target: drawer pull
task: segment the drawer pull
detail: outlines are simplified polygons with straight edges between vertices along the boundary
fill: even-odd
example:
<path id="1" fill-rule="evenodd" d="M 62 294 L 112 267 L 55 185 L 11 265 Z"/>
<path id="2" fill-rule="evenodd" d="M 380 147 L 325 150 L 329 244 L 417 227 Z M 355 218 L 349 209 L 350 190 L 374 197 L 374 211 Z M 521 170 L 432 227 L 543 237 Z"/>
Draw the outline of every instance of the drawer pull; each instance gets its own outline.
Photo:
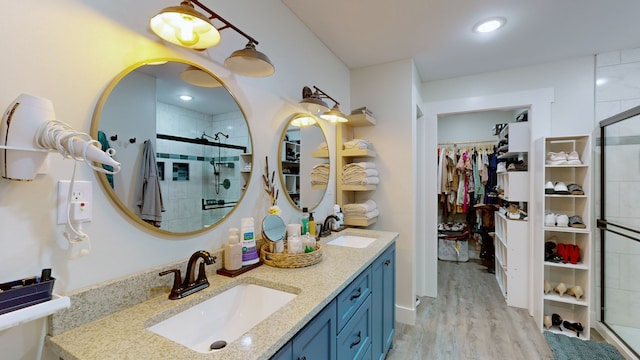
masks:
<path id="1" fill-rule="evenodd" d="M 351 342 L 350 349 L 357 345 L 361 342 L 361 332 L 359 331 L 357 335 L 357 339 L 352 344 Z"/>
<path id="2" fill-rule="evenodd" d="M 392 260 L 389 259 L 385 260 L 384 264 L 385 266 L 389 266 L 391 262 L 391 261 Z"/>
<path id="3" fill-rule="evenodd" d="M 360 286 L 359 288 L 358 288 L 356 293 L 350 297 L 350 301 L 352 301 L 357 298 L 361 296 L 362 295 L 362 291 Z"/>

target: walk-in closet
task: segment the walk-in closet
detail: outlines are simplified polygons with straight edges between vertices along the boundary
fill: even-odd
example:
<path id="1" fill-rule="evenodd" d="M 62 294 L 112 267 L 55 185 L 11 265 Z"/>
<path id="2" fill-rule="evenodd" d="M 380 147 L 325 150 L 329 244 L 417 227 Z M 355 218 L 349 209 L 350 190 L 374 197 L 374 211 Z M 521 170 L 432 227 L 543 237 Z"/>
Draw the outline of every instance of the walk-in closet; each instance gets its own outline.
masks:
<path id="1" fill-rule="evenodd" d="M 529 126 L 526 108 L 500 110 L 438 116 L 438 146 L 437 193 L 435 198 L 438 203 L 438 262 L 477 262 L 479 270 L 493 275 L 508 306 L 527 308 L 529 295 L 529 259 L 527 255 L 529 234 L 528 210 L 529 192 L 528 155 L 530 143 Z"/>

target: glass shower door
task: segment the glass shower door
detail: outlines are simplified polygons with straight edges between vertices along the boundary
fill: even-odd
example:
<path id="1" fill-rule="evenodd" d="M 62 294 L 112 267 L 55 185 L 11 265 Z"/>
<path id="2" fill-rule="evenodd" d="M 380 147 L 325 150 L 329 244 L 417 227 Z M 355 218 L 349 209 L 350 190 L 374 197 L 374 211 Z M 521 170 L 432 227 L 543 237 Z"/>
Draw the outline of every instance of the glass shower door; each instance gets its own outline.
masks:
<path id="1" fill-rule="evenodd" d="M 601 239 L 601 300 L 602 304 L 601 321 L 610 329 L 637 355 L 640 351 L 640 283 L 638 279 L 640 270 L 640 106 L 628 111 L 601 122 L 601 168 L 600 175 L 601 195 L 600 218 L 598 222 Z"/>

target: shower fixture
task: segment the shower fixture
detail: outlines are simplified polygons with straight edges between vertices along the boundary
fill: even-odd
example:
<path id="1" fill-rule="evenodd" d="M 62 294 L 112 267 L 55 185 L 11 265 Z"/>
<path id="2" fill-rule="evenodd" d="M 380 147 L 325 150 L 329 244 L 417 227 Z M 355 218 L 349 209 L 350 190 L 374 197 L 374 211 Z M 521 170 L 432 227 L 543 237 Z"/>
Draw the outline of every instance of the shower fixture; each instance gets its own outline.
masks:
<path id="1" fill-rule="evenodd" d="M 217 132 L 212 136 L 207 134 L 203 131 L 200 138 L 203 140 L 208 140 L 205 138 L 210 138 L 218 143 L 218 156 L 216 162 L 216 158 L 211 159 L 210 162 L 214 169 L 215 192 L 218 196 L 220 187 L 220 176 L 221 154 L 221 146 L 219 146 L 221 141 L 221 137 L 228 139 L 229 135 L 222 132 Z"/>

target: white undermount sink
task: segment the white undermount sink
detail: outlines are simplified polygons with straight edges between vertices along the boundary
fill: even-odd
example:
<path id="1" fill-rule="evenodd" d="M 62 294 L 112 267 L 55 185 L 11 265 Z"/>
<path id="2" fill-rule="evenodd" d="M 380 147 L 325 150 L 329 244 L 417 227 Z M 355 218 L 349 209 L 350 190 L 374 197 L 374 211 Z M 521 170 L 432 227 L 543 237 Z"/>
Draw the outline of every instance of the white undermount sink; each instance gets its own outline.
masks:
<path id="1" fill-rule="evenodd" d="M 368 246 L 376 240 L 376 238 L 352 235 L 342 235 L 332 240 L 327 243 L 328 245 L 332 245 L 348 247 L 357 248 L 364 248 Z"/>
<path id="2" fill-rule="evenodd" d="M 218 350 L 237 339 L 298 295 L 254 284 L 240 284 L 198 304 L 155 325 L 147 328 L 153 332 L 201 353 L 207 353 Z"/>

